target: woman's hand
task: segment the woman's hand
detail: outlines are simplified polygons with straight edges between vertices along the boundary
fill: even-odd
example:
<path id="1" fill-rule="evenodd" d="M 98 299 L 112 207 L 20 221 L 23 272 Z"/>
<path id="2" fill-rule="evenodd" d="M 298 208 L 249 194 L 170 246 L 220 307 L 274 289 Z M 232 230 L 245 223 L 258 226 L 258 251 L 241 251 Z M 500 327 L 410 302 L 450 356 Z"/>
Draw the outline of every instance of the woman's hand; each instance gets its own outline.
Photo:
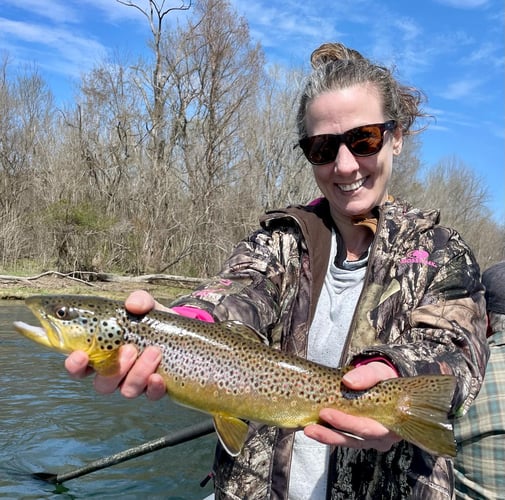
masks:
<path id="1" fill-rule="evenodd" d="M 119 388 L 122 395 L 128 398 L 134 398 L 145 392 L 149 400 L 159 400 L 165 395 L 166 388 L 162 377 L 155 372 L 161 360 L 161 351 L 156 347 L 150 346 L 138 357 L 137 349 L 132 345 L 123 345 L 119 351 L 119 370 L 117 374 L 109 376 L 96 375 L 94 383 L 96 391 L 102 394 L 109 394 Z M 135 291 L 125 300 L 125 307 L 131 313 L 140 315 L 148 313 L 151 309 L 170 310 L 155 301 L 151 295 L 144 291 Z M 82 351 L 75 351 L 68 356 L 65 362 L 65 367 L 73 378 L 82 378 L 90 374 L 94 371 L 88 366 L 89 359 L 86 353 Z"/>
<path id="2" fill-rule="evenodd" d="M 399 442 L 401 438 L 378 422 L 370 418 L 352 416 L 334 409 L 327 408 L 320 411 L 320 418 L 329 424 L 331 428 L 316 424 L 305 427 L 304 431 L 307 436 L 325 444 L 361 449 L 373 448 L 383 452 L 389 450 L 393 444 Z M 383 380 L 397 377 L 395 370 L 386 364 L 375 361 L 355 368 L 344 375 L 343 382 L 349 388 L 355 390 L 366 390 Z M 357 437 L 350 436 L 343 433 L 351 434 Z"/>

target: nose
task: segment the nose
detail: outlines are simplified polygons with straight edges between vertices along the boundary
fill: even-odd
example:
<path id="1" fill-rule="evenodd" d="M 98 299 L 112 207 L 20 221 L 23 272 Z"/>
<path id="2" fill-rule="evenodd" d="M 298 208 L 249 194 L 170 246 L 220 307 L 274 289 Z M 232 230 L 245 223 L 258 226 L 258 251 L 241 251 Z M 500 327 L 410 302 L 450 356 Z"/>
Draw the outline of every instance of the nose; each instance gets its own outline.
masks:
<path id="1" fill-rule="evenodd" d="M 343 142 L 339 147 L 337 155 L 334 161 L 334 167 L 336 172 L 341 175 L 345 175 L 353 173 L 359 169 L 359 164 L 356 157 L 355 157 Z"/>

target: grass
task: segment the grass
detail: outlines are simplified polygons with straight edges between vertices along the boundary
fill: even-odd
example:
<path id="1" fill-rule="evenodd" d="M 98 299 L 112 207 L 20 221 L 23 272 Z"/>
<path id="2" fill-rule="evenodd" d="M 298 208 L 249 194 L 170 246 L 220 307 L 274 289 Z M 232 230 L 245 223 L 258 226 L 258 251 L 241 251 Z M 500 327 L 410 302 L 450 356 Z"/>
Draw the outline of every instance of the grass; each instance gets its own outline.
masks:
<path id="1" fill-rule="evenodd" d="M 156 299 L 163 303 L 169 303 L 179 296 L 187 294 L 191 291 L 186 287 L 169 285 L 164 282 L 160 284 L 155 283 L 101 282 L 95 282 L 83 283 L 67 278 L 56 277 L 49 275 L 34 280 L 22 279 L 21 276 L 19 280 L 0 280 L 0 300 L 23 300 L 32 295 L 62 294 L 95 295 L 121 300 L 125 299 L 129 293 L 135 290 L 142 289 L 147 291 L 153 295 Z"/>

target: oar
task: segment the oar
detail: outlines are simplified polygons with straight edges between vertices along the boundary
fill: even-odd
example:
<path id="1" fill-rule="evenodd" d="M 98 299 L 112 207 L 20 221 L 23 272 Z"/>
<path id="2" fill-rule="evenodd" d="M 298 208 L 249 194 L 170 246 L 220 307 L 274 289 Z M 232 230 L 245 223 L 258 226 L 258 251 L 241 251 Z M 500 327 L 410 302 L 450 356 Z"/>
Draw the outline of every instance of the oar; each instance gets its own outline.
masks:
<path id="1" fill-rule="evenodd" d="M 44 472 L 33 473 L 32 476 L 53 484 L 60 484 L 64 482 L 131 459 L 163 448 L 172 446 L 202 437 L 211 433 L 214 431 L 213 420 L 205 420 L 205 421 L 173 433 L 112 455 L 92 462 L 87 465 L 69 472 L 61 474 L 55 474 Z"/>

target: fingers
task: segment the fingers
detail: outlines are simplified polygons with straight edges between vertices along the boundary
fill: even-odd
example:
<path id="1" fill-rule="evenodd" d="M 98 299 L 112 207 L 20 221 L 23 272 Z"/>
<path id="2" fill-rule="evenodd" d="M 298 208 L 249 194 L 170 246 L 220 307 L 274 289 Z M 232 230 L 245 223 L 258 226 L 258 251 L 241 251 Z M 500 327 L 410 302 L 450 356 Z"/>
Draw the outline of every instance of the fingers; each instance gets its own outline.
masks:
<path id="1" fill-rule="evenodd" d="M 80 379 L 86 377 L 94 371 L 88 366 L 89 360 L 88 355 L 83 351 L 73 351 L 65 360 L 65 367 L 71 377 L 76 379 Z"/>
<path id="2" fill-rule="evenodd" d="M 142 290 L 132 292 L 125 301 L 125 307 L 130 313 L 139 315 L 148 313 L 150 311 L 155 308 L 155 301 L 153 297 L 147 292 Z"/>
<path id="3" fill-rule="evenodd" d="M 162 398 L 166 395 L 166 386 L 164 380 L 159 374 L 155 373 L 149 377 L 148 384 L 146 390 L 146 397 L 152 401 L 156 401 Z"/>
<path id="4" fill-rule="evenodd" d="M 323 426 L 314 424 L 306 427 L 305 430 L 305 434 L 309 437 L 324 444 L 335 446 L 357 449 L 375 449 L 381 452 L 385 452 L 391 449 L 392 445 L 401 440 L 396 437 L 392 438 L 386 437 L 382 439 L 365 439 L 358 436 L 354 437 L 334 429 L 329 429 Z"/>
<path id="5" fill-rule="evenodd" d="M 129 295 L 125 301 L 125 308 L 131 313 L 137 315 L 142 315 L 147 313 L 154 309 L 166 311 L 170 311 L 170 309 L 156 301 L 148 292 L 142 290 L 138 290 L 133 292 Z"/>
<path id="6" fill-rule="evenodd" d="M 370 440 L 383 439 L 388 435 L 390 431 L 380 423 L 370 418 L 353 416 L 337 410 L 331 409 L 323 409 L 320 413 L 320 418 L 329 424 L 334 429 L 326 429 L 331 431 L 340 429 L 347 432 L 360 437 L 364 440 Z"/>
<path id="7" fill-rule="evenodd" d="M 148 387 L 149 383 L 154 377 L 155 386 L 150 388 L 150 396 L 154 397 L 159 394 L 160 379 L 164 386 L 163 380 L 155 372 L 161 360 L 161 352 L 158 347 L 149 346 L 142 354 L 131 368 L 122 383 L 120 391 L 123 396 L 129 398 L 135 398 L 144 392 Z"/>
<path id="8" fill-rule="evenodd" d="M 392 445 L 401 440 L 396 434 L 390 431 L 379 423 L 372 419 L 361 417 L 355 417 L 333 409 L 323 409 L 320 413 L 320 418 L 332 426 L 330 427 L 316 424 L 307 426 L 304 431 L 306 435 L 322 443 L 331 445 L 348 447 L 358 449 L 365 449 L 372 448 L 382 451 L 386 451 L 390 449 Z"/>
<path id="9" fill-rule="evenodd" d="M 396 377 L 398 376 L 394 369 L 382 362 L 371 362 L 371 363 L 359 366 L 346 373 L 343 377 L 343 381 L 348 388 L 355 390 L 365 390 L 375 385 L 380 381 Z"/>
<path id="10" fill-rule="evenodd" d="M 163 397 L 167 391 L 163 378 L 156 372 L 162 356 L 159 348 L 152 346 L 146 348 L 139 357 L 137 349 L 134 345 L 127 344 L 120 347 L 118 361 L 119 368 L 114 375 L 108 376 L 96 374 L 94 382 L 95 390 L 101 394 L 111 394 L 119 388 L 122 395 L 128 398 L 134 398 L 145 392 L 149 400 L 157 400 Z M 144 291 L 135 291 L 125 300 L 125 306 L 131 313 L 140 315 L 145 314 L 154 309 L 169 309 L 156 302 L 150 294 Z M 94 372 L 92 368 L 88 366 L 90 357 L 83 351 L 74 351 L 65 359 L 65 367 L 72 378 L 83 378 Z"/>
<path id="11" fill-rule="evenodd" d="M 134 345 L 127 344 L 120 347 L 118 361 L 119 367 L 117 373 L 111 376 L 95 375 L 94 386 L 96 391 L 101 394 L 111 394 L 119 388 L 122 395 L 128 398 L 134 398 L 145 392 L 148 398 L 152 400 L 157 400 L 165 396 L 166 388 L 163 378 L 156 371 L 161 360 L 161 352 L 159 348 L 153 346 L 147 347 L 139 357 L 137 349 Z M 135 291 L 125 300 L 125 306 L 131 313 L 140 315 L 145 314 L 154 309 L 168 309 L 156 302 L 150 294 L 144 291 Z M 75 351 L 69 355 L 65 361 L 65 367 L 72 378 L 82 378 L 94 372 L 88 365 L 90 359 L 84 351 Z"/>
<path id="12" fill-rule="evenodd" d="M 101 394 L 111 394 L 118 388 L 125 377 L 134 364 L 137 358 L 137 350 L 134 345 L 127 344 L 120 347 L 119 351 L 118 362 L 119 366 L 118 371 L 114 375 L 106 376 L 97 374 L 94 381 L 94 386 L 96 391 Z"/>
<path id="13" fill-rule="evenodd" d="M 149 388 L 148 394 L 151 399 L 159 399 L 164 393 L 164 383 L 162 378 L 158 375 L 155 372 L 161 360 L 161 352 L 158 347 L 151 346 L 147 347 L 143 353 L 137 358 L 137 349 L 132 345 L 125 345 L 120 348 L 119 365 L 119 369 L 118 373 L 112 376 L 104 376 L 96 375 L 94 384 L 96 391 L 102 394 L 109 394 L 113 392 L 118 388 L 123 396 L 129 398 L 133 398 L 137 397 Z M 149 387 L 150 382 L 154 385 Z"/>
<path id="14" fill-rule="evenodd" d="M 96 375 L 94 382 L 95 390 L 101 394 L 111 394 L 119 388 L 122 395 L 128 398 L 134 398 L 146 392 L 147 398 L 154 401 L 162 398 L 166 392 L 166 388 L 163 378 L 156 372 L 162 356 L 159 348 L 153 346 L 147 347 L 137 360 L 138 353 L 135 346 L 128 344 L 121 347 L 118 360 L 119 364 L 119 369 L 117 373 L 111 376 Z M 82 378 L 94 372 L 88 365 L 89 358 L 84 351 L 74 351 L 65 359 L 65 367 L 72 378 Z"/>
<path id="15" fill-rule="evenodd" d="M 389 450 L 394 443 L 400 441 L 399 437 L 378 422 L 370 418 L 352 416 L 334 409 L 327 408 L 322 410 L 319 415 L 329 426 L 315 424 L 306 427 L 304 431 L 307 436 L 326 444 L 360 449 L 373 448 L 383 452 Z M 388 365 L 380 361 L 374 362 L 356 367 L 344 375 L 343 381 L 348 388 L 355 390 L 365 390 L 386 379 L 397 377 L 396 371 Z"/>

